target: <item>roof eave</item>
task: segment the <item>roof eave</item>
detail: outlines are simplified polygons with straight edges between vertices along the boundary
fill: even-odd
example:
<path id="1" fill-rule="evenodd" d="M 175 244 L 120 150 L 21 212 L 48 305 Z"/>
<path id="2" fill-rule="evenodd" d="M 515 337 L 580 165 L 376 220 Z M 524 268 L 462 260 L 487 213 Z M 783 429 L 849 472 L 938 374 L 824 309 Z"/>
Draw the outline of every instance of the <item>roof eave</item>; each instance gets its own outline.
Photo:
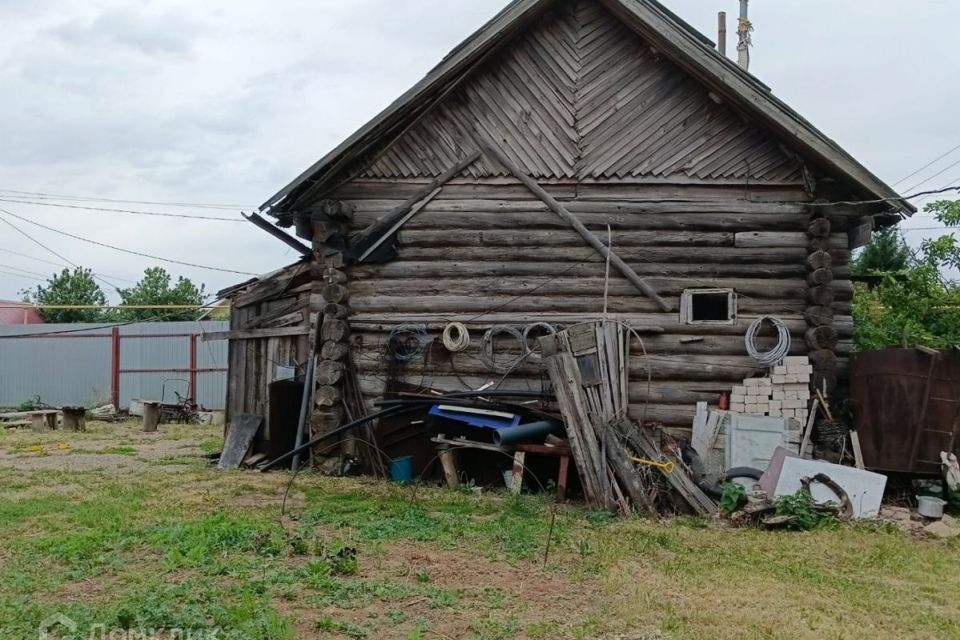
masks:
<path id="1" fill-rule="evenodd" d="M 528 20 L 554 0 L 515 0 L 513 2 L 450 53 L 420 81 L 337 147 L 301 174 L 293 181 L 260 206 L 260 212 L 273 211 L 280 205 L 289 204 L 284 202 L 292 194 L 314 178 L 325 169 L 337 162 L 359 145 L 366 149 L 372 145 L 367 140 L 380 127 L 389 127 L 393 120 L 402 116 L 413 105 L 430 94 L 437 85 L 449 80 L 526 24 Z"/>

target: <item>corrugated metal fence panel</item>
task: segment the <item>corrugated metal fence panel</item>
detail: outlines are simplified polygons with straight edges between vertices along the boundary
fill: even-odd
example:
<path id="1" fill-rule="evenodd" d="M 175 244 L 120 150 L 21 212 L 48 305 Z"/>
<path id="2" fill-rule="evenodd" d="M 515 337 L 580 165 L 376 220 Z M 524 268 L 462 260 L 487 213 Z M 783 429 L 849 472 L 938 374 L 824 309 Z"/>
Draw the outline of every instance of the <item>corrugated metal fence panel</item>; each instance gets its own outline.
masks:
<path id="1" fill-rule="evenodd" d="M 47 403 L 58 405 L 71 404 L 87 406 L 110 400 L 112 369 L 112 326 L 82 324 L 0 327 L 0 406 L 15 406 L 38 395 Z M 174 391 L 187 394 L 190 376 L 190 335 L 229 330 L 229 322 L 141 323 L 120 327 L 120 406 L 128 406 L 131 398 L 161 399 L 166 381 L 166 401 L 176 401 Z M 208 410 L 225 408 L 226 372 L 197 372 L 197 401 Z M 196 349 L 197 369 L 226 368 L 227 342 L 202 342 L 198 336 Z M 26 334 L 43 334 L 36 337 L 18 337 Z"/>
<path id="2" fill-rule="evenodd" d="M 88 324 L 57 325 L 0 326 L 0 405 L 16 406 L 39 395 L 42 401 L 55 405 L 74 404 L 86 406 L 110 400 L 111 386 L 111 352 L 110 329 L 101 329 L 102 325 Z M 39 334 L 47 337 L 1 339 L 5 336 L 19 336 Z M 46 335 L 58 331 L 71 331 L 58 336 Z M 93 334 L 101 337 L 80 337 Z"/>
<path id="3" fill-rule="evenodd" d="M 228 359 L 228 341 L 204 342 L 198 339 L 197 346 L 197 365 L 199 369 L 219 369 L 223 371 L 213 371 L 206 373 L 197 373 L 197 400 L 202 407 L 214 409 L 224 409 L 226 405 L 226 394 Z M 229 331 L 229 323 L 222 323 L 224 327 L 215 329 L 205 327 L 204 331 Z"/>
<path id="4" fill-rule="evenodd" d="M 196 364 L 198 369 L 227 369 L 227 345 L 225 341 L 203 342 L 200 336 L 205 333 L 229 330 L 229 322 L 139 324 L 121 328 L 121 370 L 136 369 L 164 369 L 172 371 L 161 372 L 121 373 L 121 404 L 126 407 L 131 399 L 148 399 L 171 403 L 177 402 L 177 394 L 187 396 L 189 391 L 190 335 L 196 335 Z M 225 409 L 226 371 L 197 372 L 197 401 L 203 408 L 220 410 Z"/>

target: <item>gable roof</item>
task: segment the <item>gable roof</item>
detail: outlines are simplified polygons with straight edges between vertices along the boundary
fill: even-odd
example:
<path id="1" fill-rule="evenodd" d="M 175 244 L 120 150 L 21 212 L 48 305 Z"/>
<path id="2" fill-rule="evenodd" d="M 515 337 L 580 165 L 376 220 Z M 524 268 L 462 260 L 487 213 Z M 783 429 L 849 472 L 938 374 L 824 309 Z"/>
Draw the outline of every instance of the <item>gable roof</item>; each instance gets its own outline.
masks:
<path id="1" fill-rule="evenodd" d="M 872 199 L 890 200 L 889 208 L 909 215 L 917 209 L 830 139 L 773 94 L 768 87 L 715 50 L 711 42 L 656 0 L 596 0 L 676 65 L 706 85 L 719 96 L 756 118 L 793 147 L 795 151 L 814 162 L 827 173 L 844 180 L 855 190 Z M 321 195 L 332 186 L 331 182 L 347 167 L 384 142 L 393 139 L 428 112 L 457 87 L 478 66 L 521 30 L 535 20 L 558 0 L 515 0 L 449 54 L 419 82 L 372 120 L 267 201 L 260 209 L 275 215 L 295 209 L 299 202 Z"/>

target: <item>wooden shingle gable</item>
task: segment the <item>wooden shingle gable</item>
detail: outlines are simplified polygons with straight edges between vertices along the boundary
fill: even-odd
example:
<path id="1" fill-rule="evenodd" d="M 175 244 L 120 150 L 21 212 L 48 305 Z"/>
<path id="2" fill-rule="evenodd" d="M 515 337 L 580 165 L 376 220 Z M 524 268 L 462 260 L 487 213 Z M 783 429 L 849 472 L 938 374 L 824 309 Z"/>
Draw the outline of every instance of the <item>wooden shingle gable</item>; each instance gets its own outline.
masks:
<path id="1" fill-rule="evenodd" d="M 392 177 L 435 176 L 465 149 L 460 128 L 479 125 L 502 145 L 517 164 L 536 178 L 674 176 L 754 180 L 766 173 L 769 180 L 794 180 L 799 166 L 792 154 L 784 153 L 778 141 L 863 197 L 892 199 L 890 209 L 910 213 L 915 209 L 832 141 L 771 94 L 768 88 L 711 48 L 703 38 L 654 0 L 517 0 L 455 50 L 411 90 L 262 206 L 276 216 L 319 198 L 351 176 Z M 481 163 L 472 169 L 475 175 L 500 175 L 501 169 Z M 503 56 L 499 70 L 487 70 L 495 56 Z M 702 101 L 708 92 L 716 101 L 712 107 Z M 656 69 L 673 70 L 658 80 Z"/>
<path id="2" fill-rule="evenodd" d="M 800 162 L 788 153 L 764 129 L 747 123 L 732 109 L 711 99 L 707 89 L 658 53 L 599 4 L 591 0 L 562 3 L 520 35 L 485 67 L 399 138 L 377 150 L 352 173 L 367 178 L 435 178 L 473 145 L 468 132 L 477 127 L 488 139 L 497 141 L 511 160 L 528 175 L 540 179 L 670 178 L 678 176 L 702 180 L 725 179 L 759 182 L 802 182 Z M 482 161 L 468 171 L 473 177 L 507 176 L 501 166 Z"/>

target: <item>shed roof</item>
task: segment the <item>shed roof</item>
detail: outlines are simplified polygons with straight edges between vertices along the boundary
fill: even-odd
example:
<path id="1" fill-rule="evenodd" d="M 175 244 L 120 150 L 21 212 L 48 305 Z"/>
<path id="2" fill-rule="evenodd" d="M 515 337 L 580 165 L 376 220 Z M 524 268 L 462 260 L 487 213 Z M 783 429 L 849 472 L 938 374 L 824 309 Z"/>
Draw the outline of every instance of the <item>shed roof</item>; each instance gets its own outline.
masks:
<path id="1" fill-rule="evenodd" d="M 723 98 L 757 119 L 828 173 L 842 180 L 856 192 L 869 199 L 888 200 L 890 209 L 911 215 L 916 208 L 770 91 L 768 87 L 715 50 L 713 43 L 656 0 L 596 0 L 675 63 Z M 515 0 L 449 54 L 419 82 L 373 119 L 263 204 L 260 209 L 275 215 L 296 209 L 300 202 L 322 195 L 341 171 L 377 146 L 396 137 L 408 126 L 430 111 L 438 98 L 445 95 L 472 71 L 475 65 L 497 50 L 558 0 Z"/>

